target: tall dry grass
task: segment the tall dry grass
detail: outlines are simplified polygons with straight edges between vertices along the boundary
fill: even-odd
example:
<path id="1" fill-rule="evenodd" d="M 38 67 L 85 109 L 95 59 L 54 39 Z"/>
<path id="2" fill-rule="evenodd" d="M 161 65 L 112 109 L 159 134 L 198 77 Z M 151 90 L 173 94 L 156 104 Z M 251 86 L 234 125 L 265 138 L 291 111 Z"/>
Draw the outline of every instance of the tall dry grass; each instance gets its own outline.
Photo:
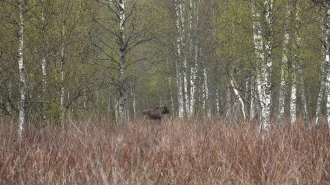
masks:
<path id="1" fill-rule="evenodd" d="M 0 125 L 1 144 L 0 149 L 0 184 L 143 184 L 238 184 L 330 184 L 330 171 L 329 160 L 330 140 L 328 128 L 322 128 L 307 130 L 301 122 L 294 126 L 287 126 L 275 127 L 264 133 L 260 133 L 258 127 L 247 127 L 215 121 L 204 121 L 200 120 L 188 121 L 173 120 L 167 119 L 160 124 L 140 122 L 131 123 L 124 127 L 113 127 L 107 121 L 101 122 L 86 121 L 82 122 L 69 122 L 65 132 L 55 126 L 42 131 L 31 126 L 26 130 L 23 142 L 18 142 L 15 128 L 11 128 L 13 123 L 4 123 Z"/>

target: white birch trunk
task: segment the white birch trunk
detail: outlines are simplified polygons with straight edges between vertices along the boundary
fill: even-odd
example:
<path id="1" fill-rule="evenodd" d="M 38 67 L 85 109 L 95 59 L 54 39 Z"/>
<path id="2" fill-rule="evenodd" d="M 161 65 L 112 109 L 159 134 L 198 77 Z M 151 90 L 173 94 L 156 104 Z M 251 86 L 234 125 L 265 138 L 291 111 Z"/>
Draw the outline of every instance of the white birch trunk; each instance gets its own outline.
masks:
<path id="1" fill-rule="evenodd" d="M 25 109 L 26 87 L 25 75 L 24 62 L 24 57 L 23 59 L 24 53 L 24 6 L 24 2 L 23 0 L 19 0 L 18 2 L 19 14 L 19 21 L 18 46 L 18 59 L 20 83 L 19 88 L 20 86 L 20 94 L 21 98 L 19 106 L 19 110 L 18 127 L 18 134 L 20 139 L 22 139 L 24 129 L 25 119 Z"/>
<path id="2" fill-rule="evenodd" d="M 327 3 L 326 8 L 326 14 L 324 19 L 325 33 L 324 52 L 324 59 L 321 74 L 322 72 L 322 77 L 321 82 L 320 89 L 317 101 L 316 114 L 316 126 L 318 126 L 320 125 L 321 113 L 321 105 L 323 97 L 323 94 L 326 90 L 327 98 L 327 113 L 328 125 L 329 123 L 329 116 L 328 116 L 330 113 L 330 99 L 329 90 L 327 90 L 327 85 L 329 85 L 327 81 L 328 79 L 329 81 L 329 42 L 330 32 L 329 28 L 330 8 L 330 3 Z"/>
<path id="3" fill-rule="evenodd" d="M 119 54 L 119 68 L 120 66 L 119 73 L 120 88 L 119 91 L 119 111 L 120 123 L 122 124 L 126 122 L 127 120 L 127 106 L 126 102 L 127 100 L 126 95 L 127 97 L 126 90 L 126 86 L 124 81 L 125 75 L 125 59 L 126 55 L 125 38 L 126 37 L 125 32 L 125 28 L 124 26 L 126 17 L 125 12 L 125 0 L 119 0 L 119 20 L 120 18 L 119 32 L 120 36 L 119 41 L 120 45 Z"/>
<path id="4" fill-rule="evenodd" d="M 289 3 L 288 1 L 286 7 L 287 10 L 286 17 L 284 38 L 283 45 L 283 49 L 281 67 L 281 79 L 280 83 L 279 100 L 279 107 L 278 120 L 278 124 L 282 123 L 284 115 L 284 107 L 285 99 L 286 81 L 286 72 L 288 60 L 288 47 L 290 36 L 288 29 L 290 15 L 291 13 Z"/>
<path id="5" fill-rule="evenodd" d="M 44 0 L 42 0 L 42 13 L 41 13 L 42 29 L 41 37 L 42 43 L 42 56 L 41 60 L 42 72 L 43 79 L 42 77 L 42 93 L 43 91 L 42 98 L 43 98 L 42 103 L 42 113 L 43 125 L 45 126 L 47 123 L 46 103 L 47 85 L 47 71 L 46 69 L 47 65 L 46 56 L 46 52 L 45 48 L 46 46 L 45 41 L 46 43 L 45 36 L 45 25 L 44 6 Z"/>
<path id="6" fill-rule="evenodd" d="M 271 79 L 270 77 L 272 69 L 272 56 L 271 35 L 267 34 L 267 35 L 263 40 L 262 33 L 260 21 L 260 13 L 256 9 L 254 3 L 252 7 L 254 22 L 253 21 L 254 35 L 254 45 L 257 59 L 260 66 L 260 70 L 257 75 L 257 88 L 261 103 L 261 129 L 267 130 L 270 125 L 270 114 L 271 92 Z M 267 29 L 271 29 L 271 22 L 272 0 L 264 0 L 265 16 L 266 24 L 270 27 Z M 273 32 L 270 30 L 265 30 L 269 33 Z M 262 41 L 265 40 L 265 43 Z"/>
<path id="7" fill-rule="evenodd" d="M 220 96 L 219 89 L 220 88 L 216 87 L 216 112 L 217 110 L 216 114 L 217 112 L 217 117 L 220 118 Z"/>
<path id="8" fill-rule="evenodd" d="M 208 80 L 207 71 L 205 67 L 203 71 L 204 81 L 204 102 L 203 100 L 204 104 L 204 113 L 205 111 L 208 118 L 211 118 L 211 109 L 209 103 L 209 95 Z"/>
<path id="9" fill-rule="evenodd" d="M 261 16 L 259 12 L 256 8 L 254 2 L 252 2 L 252 6 L 253 26 L 253 30 L 254 48 L 258 67 L 261 66 L 264 61 L 263 43 L 262 36 L 262 30 L 260 20 Z M 261 116 L 257 114 L 257 103 L 258 105 L 256 98 L 258 97 L 260 103 L 261 99 L 260 93 L 261 91 L 261 84 L 260 73 L 262 73 L 257 68 L 257 73 L 256 77 L 252 77 L 251 80 L 252 83 L 251 88 L 251 99 L 250 118 L 254 119 L 257 115 L 259 116 L 260 121 L 261 120 Z M 254 85 L 254 80 L 255 80 L 255 84 Z"/>
<path id="10" fill-rule="evenodd" d="M 322 101 L 325 88 L 326 85 L 324 79 L 325 68 L 323 68 L 321 74 L 322 72 L 322 77 L 321 82 L 320 89 L 317 100 L 316 111 L 316 118 L 315 122 L 316 126 L 319 126 L 320 125 L 321 113 L 321 105 Z"/>
<path id="11" fill-rule="evenodd" d="M 179 31 L 180 37 L 180 41 L 182 49 L 181 51 L 182 61 L 183 63 L 181 73 L 182 71 L 183 85 L 183 94 L 184 114 L 191 109 L 189 107 L 190 100 L 189 102 L 188 89 L 188 84 L 187 65 L 187 59 L 186 55 L 184 51 L 186 46 L 185 42 L 186 38 L 185 33 L 185 10 L 184 5 L 180 0 L 179 9 L 180 28 L 180 33 Z"/>
<path id="12" fill-rule="evenodd" d="M 172 88 L 172 84 L 171 77 L 169 74 L 168 80 L 169 88 L 169 92 L 171 107 L 171 112 L 174 113 L 174 102 Z M 169 61 L 167 59 L 167 70 L 170 75 L 169 65 Z"/>
<path id="13" fill-rule="evenodd" d="M 265 58 L 264 65 L 262 65 L 262 74 L 263 76 L 262 89 L 261 93 L 263 101 L 262 106 L 262 125 L 263 129 L 268 129 L 270 125 L 270 119 L 271 97 L 271 84 L 272 62 L 272 45 L 271 41 L 272 37 L 272 30 L 271 26 L 272 22 L 272 16 L 273 0 L 265 0 L 266 13 L 265 16 L 266 21 L 267 25 L 268 28 L 267 33 L 265 37 Z"/>
<path id="14" fill-rule="evenodd" d="M 180 61 L 182 58 L 181 44 L 182 36 L 181 25 L 182 27 L 181 20 L 181 5 L 182 7 L 181 1 L 177 0 L 175 2 L 175 9 L 177 18 L 176 20 L 177 34 L 177 54 L 176 69 L 177 83 L 178 103 L 178 114 L 179 118 L 183 118 L 184 116 L 184 96 L 183 85 L 182 68 L 180 62 Z"/>
<path id="15" fill-rule="evenodd" d="M 260 110 L 260 103 L 257 101 L 259 96 L 257 92 L 256 86 L 257 88 L 257 83 L 255 82 L 256 78 L 257 77 L 252 76 L 250 79 L 250 94 L 251 92 L 250 97 L 250 111 L 249 113 L 250 117 L 250 121 L 251 121 L 257 118 L 260 119 L 260 114 L 259 116 Z"/>
<path id="16" fill-rule="evenodd" d="M 291 123 L 295 123 L 296 121 L 296 94 L 297 88 L 296 77 L 297 76 L 293 75 L 293 82 L 291 90 L 290 103 L 290 115 Z"/>
<path id="17" fill-rule="evenodd" d="M 198 65 L 198 59 L 199 43 L 198 30 L 199 20 L 199 16 L 200 0 L 196 3 L 195 2 L 194 4 L 192 0 L 190 0 L 190 13 L 189 17 L 190 39 L 190 49 L 189 47 L 191 59 L 190 84 L 190 102 L 189 104 L 190 110 L 188 110 L 188 115 L 190 116 L 194 114 L 195 113 L 196 93 L 196 84 Z"/>
<path id="18" fill-rule="evenodd" d="M 309 118 L 308 113 L 307 104 L 304 85 L 304 81 L 302 71 L 300 65 L 298 68 L 298 75 L 299 79 L 300 83 L 299 81 L 299 86 L 301 94 L 300 96 L 301 98 L 302 108 L 304 121 L 306 126 L 309 128 L 310 128 Z"/>
<path id="19" fill-rule="evenodd" d="M 325 26 L 326 30 L 325 43 L 325 63 L 325 67 L 327 78 L 326 76 L 327 94 L 327 101 L 326 105 L 327 111 L 327 118 L 328 126 L 330 126 L 330 91 L 329 87 L 330 83 L 330 76 L 329 72 L 330 64 L 330 3 L 328 0 L 326 3 L 326 11 Z"/>
<path id="20" fill-rule="evenodd" d="M 243 116 L 243 121 L 247 120 L 246 119 L 245 107 L 243 99 L 240 94 L 237 88 L 236 82 L 235 81 L 233 77 L 230 80 L 230 84 L 234 92 L 234 93 L 238 99 L 240 104 L 241 104 L 241 109 Z"/>
<path id="21" fill-rule="evenodd" d="M 184 106 L 183 93 L 182 80 L 182 76 L 180 70 L 180 65 L 176 62 L 178 67 L 177 68 L 177 87 L 178 91 L 177 89 L 178 97 L 178 116 L 179 118 L 183 118 L 184 116 Z"/>
<path id="22" fill-rule="evenodd" d="M 184 83 L 183 85 L 184 89 L 183 87 L 184 99 L 184 106 L 185 112 L 187 115 L 187 113 L 190 109 L 190 104 L 189 106 L 190 102 L 188 92 L 188 82 L 187 67 L 187 63 L 186 56 L 184 56 L 183 67 L 183 71 L 182 69 L 183 75 L 183 83 Z"/>

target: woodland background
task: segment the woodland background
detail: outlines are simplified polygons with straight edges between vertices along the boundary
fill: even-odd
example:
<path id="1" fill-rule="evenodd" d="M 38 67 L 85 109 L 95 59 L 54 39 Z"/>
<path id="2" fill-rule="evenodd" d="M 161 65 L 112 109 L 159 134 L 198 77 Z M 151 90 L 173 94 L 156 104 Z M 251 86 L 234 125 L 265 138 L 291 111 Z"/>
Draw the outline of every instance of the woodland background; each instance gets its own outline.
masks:
<path id="1" fill-rule="evenodd" d="M 330 113 L 330 1 L 312 0 L 0 0 L 0 184 L 217 184 L 330 184 L 330 137 L 329 133 Z M 165 105 L 171 110 L 159 124 L 142 119 L 142 109 Z"/>
<path id="2" fill-rule="evenodd" d="M 48 123 L 62 123 L 66 118 L 77 119 L 95 115 L 105 116 L 119 122 L 123 122 L 142 118 L 141 110 L 165 104 L 170 108 L 171 116 L 181 117 L 203 116 L 233 120 L 258 117 L 258 108 L 253 108 L 254 87 L 255 77 L 261 69 L 256 54 L 256 22 L 261 27 L 264 42 L 269 39 L 272 61 L 271 72 L 271 119 L 277 119 L 280 111 L 279 100 L 281 96 L 285 116 L 290 116 L 290 112 L 299 117 L 303 115 L 303 104 L 300 94 L 305 93 L 307 115 L 311 118 L 315 117 L 317 106 L 326 115 L 326 91 L 321 92 L 322 72 L 327 68 L 324 64 L 326 39 L 326 1 L 294 0 L 281 0 L 271 1 L 271 9 L 267 9 L 267 1 L 227 0 L 174 0 L 170 1 L 148 0 L 115 1 L 89 0 L 29 0 L 17 1 L 1 0 L 0 5 L 0 77 L 0 114 L 17 118 L 19 113 L 21 97 L 20 90 L 23 85 L 26 92 L 24 108 L 27 120 L 39 120 Z M 18 67 L 20 31 L 20 12 L 24 18 L 24 46 L 22 50 L 24 55 L 25 83 L 21 81 Z M 296 111 L 291 110 L 292 86 L 296 88 L 294 104 Z M 271 12 L 271 23 L 264 16 L 267 12 Z M 281 81 L 286 85 L 281 93 Z M 320 94 L 322 102 L 317 105 Z M 295 43 L 299 37 L 299 48 Z M 126 5 L 121 10 L 121 3 Z M 19 4 L 24 6 L 21 10 Z"/>

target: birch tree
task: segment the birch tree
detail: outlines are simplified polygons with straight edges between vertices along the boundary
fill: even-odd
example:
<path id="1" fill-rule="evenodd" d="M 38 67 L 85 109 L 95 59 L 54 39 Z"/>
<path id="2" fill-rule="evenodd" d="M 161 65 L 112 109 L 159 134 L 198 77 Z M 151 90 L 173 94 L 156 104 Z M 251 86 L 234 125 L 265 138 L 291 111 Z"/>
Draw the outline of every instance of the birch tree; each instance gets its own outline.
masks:
<path id="1" fill-rule="evenodd" d="M 209 106 L 210 96 L 209 83 L 208 72 L 206 68 L 204 68 L 203 71 L 203 79 L 204 79 L 202 95 L 203 99 L 203 110 L 206 114 L 207 118 L 211 118 L 211 107 Z"/>
<path id="2" fill-rule="evenodd" d="M 64 2 L 62 16 L 61 39 L 60 59 L 60 77 L 61 75 L 60 82 L 60 120 L 61 124 L 63 127 L 64 129 L 65 109 L 64 104 L 65 92 L 65 88 L 64 84 L 65 76 L 64 67 L 65 63 L 66 45 L 67 39 L 66 34 L 67 30 L 67 23 L 69 12 L 69 6 L 68 4 L 69 2 L 65 0 Z"/>
<path id="3" fill-rule="evenodd" d="M 326 109 L 327 107 L 327 120 L 329 127 L 330 125 L 330 76 L 329 72 L 330 64 L 330 1 L 326 1 L 325 8 L 326 13 L 325 14 L 325 20 L 324 18 L 325 23 L 324 24 L 325 28 L 325 32 L 324 55 L 324 72 L 326 76 L 326 82 L 325 84 L 327 88 L 326 90 L 327 98 Z"/>
<path id="4" fill-rule="evenodd" d="M 127 119 L 127 109 L 126 105 L 127 97 L 126 92 L 127 88 L 125 82 L 124 84 L 125 76 L 125 72 L 126 50 L 127 49 L 126 44 L 125 22 L 126 18 L 125 5 L 125 0 L 119 0 L 119 4 L 118 2 L 119 8 L 119 38 L 118 36 L 119 42 L 119 69 L 120 67 L 119 74 L 119 80 L 120 84 L 119 93 L 119 111 L 120 123 L 124 123 Z"/>
<path id="5" fill-rule="evenodd" d="M 199 21 L 199 16 L 200 0 L 196 1 L 198 2 L 194 2 L 191 0 L 190 1 L 189 5 L 190 9 L 189 23 L 190 33 L 190 55 L 191 55 L 190 59 L 191 63 L 190 82 L 190 97 L 189 108 L 190 106 L 189 114 L 190 116 L 194 114 L 195 112 L 196 92 L 196 83 L 198 67 L 198 61 L 199 41 L 198 31 Z"/>
<path id="6" fill-rule="evenodd" d="M 139 11 L 142 11 L 144 6 L 142 2 L 121 0 L 109 1 L 103 1 L 99 0 L 97 4 L 101 5 L 97 14 L 93 15 L 93 19 L 98 27 L 100 28 L 100 33 L 96 37 L 94 45 L 100 52 L 99 53 L 97 64 L 106 69 L 104 74 L 108 79 L 108 83 L 112 85 L 117 93 L 116 102 L 118 102 L 116 108 L 118 112 L 118 121 L 122 124 L 126 123 L 128 118 L 128 93 L 127 91 L 130 86 L 134 85 L 134 76 L 128 73 L 127 70 L 132 68 L 136 64 L 149 58 L 145 56 L 139 56 L 135 58 L 132 57 L 133 53 L 140 47 L 149 42 L 152 41 L 155 36 L 153 28 L 153 23 L 151 19 L 143 16 L 147 16 L 147 14 L 143 14 Z"/>
<path id="7" fill-rule="evenodd" d="M 291 69 L 292 69 L 291 73 L 292 84 L 291 88 L 290 101 L 290 115 L 291 123 L 295 123 L 296 121 L 296 113 L 297 107 L 296 103 L 297 95 L 297 70 L 298 57 L 298 53 L 296 53 L 300 51 L 296 50 L 292 57 L 293 58 L 292 63 Z M 291 14 L 291 7 L 288 4 L 288 12 L 289 10 L 288 14 Z M 287 16 L 286 20 L 290 20 L 290 16 L 291 15 Z M 301 42 L 298 40 L 300 39 L 296 37 L 296 42 Z M 288 36 L 290 37 L 290 33 Z M 300 43 L 296 44 L 299 45 L 299 44 Z"/>
<path id="8" fill-rule="evenodd" d="M 26 89 L 27 87 L 25 79 L 24 57 L 24 1 L 22 0 L 18 0 L 19 23 L 18 44 L 18 63 L 19 69 L 20 97 L 21 97 L 19 105 L 19 109 L 18 128 L 18 132 L 20 139 L 22 139 L 23 131 L 24 131 L 25 117 L 25 111 Z"/>
<path id="9" fill-rule="evenodd" d="M 278 119 L 278 123 L 280 123 L 283 121 L 284 113 L 285 94 L 286 86 L 286 78 L 288 62 L 288 48 L 290 36 L 288 28 L 290 21 L 289 23 L 291 12 L 291 8 L 289 4 L 289 1 L 287 1 L 286 4 L 286 12 L 284 30 L 283 52 L 282 56 L 281 69 L 280 91 L 279 92 L 279 108 Z"/>
<path id="10" fill-rule="evenodd" d="M 295 123 L 296 121 L 296 110 L 297 108 L 296 103 L 297 95 L 296 97 L 297 89 L 297 85 L 296 68 L 296 60 L 293 60 L 292 63 L 292 70 L 293 70 L 291 74 L 292 74 L 292 84 L 290 98 L 290 117 L 291 123 Z"/>
<path id="11" fill-rule="evenodd" d="M 231 77 L 231 79 L 229 79 L 231 88 L 233 89 L 234 93 L 238 100 L 241 106 L 241 110 L 243 117 L 243 122 L 247 121 L 246 120 L 245 105 L 243 99 L 238 90 L 237 84 L 234 78 L 235 77 Z"/>
<path id="12" fill-rule="evenodd" d="M 252 8 L 253 22 L 253 26 L 254 30 L 253 34 L 256 57 L 257 63 L 259 66 L 257 70 L 258 72 L 256 82 L 257 80 L 257 89 L 260 100 L 261 108 L 261 129 L 267 129 L 270 125 L 270 117 L 271 95 L 271 84 L 272 62 L 272 25 L 271 27 L 272 20 L 272 16 L 273 0 L 265 0 L 263 4 L 264 10 L 264 18 L 266 26 L 265 25 L 266 30 L 262 30 L 261 22 L 262 18 L 260 13 L 256 6 L 255 1 L 253 1 Z"/>
<path id="13" fill-rule="evenodd" d="M 324 57 L 321 72 L 321 82 L 320 89 L 317 100 L 316 115 L 316 125 L 318 126 L 320 125 L 321 113 L 321 105 L 323 97 L 323 95 L 326 91 L 327 97 L 327 117 L 328 125 L 330 122 L 330 92 L 327 88 L 330 78 L 329 72 L 330 58 L 329 56 L 330 54 L 329 50 L 330 46 L 330 2 L 328 1 L 313 1 L 316 3 L 320 6 L 323 15 L 324 15 L 323 19 L 324 23 L 323 23 L 325 35 L 323 46 L 324 46 L 324 53 L 323 51 Z"/>
<path id="14" fill-rule="evenodd" d="M 183 51 L 184 36 L 184 13 L 183 15 L 184 9 L 183 4 L 181 0 L 175 0 L 175 6 L 176 20 L 177 36 L 177 40 L 176 47 L 177 45 L 177 50 L 176 57 L 177 55 L 176 68 L 177 83 L 178 109 L 178 113 L 179 118 L 183 118 L 185 113 L 185 103 L 184 98 L 185 94 L 184 87 L 184 77 L 186 77 L 184 66 L 185 65 L 180 62 L 186 60 L 184 54 L 182 53 Z"/>
<path id="15" fill-rule="evenodd" d="M 303 116 L 305 124 L 309 129 L 310 126 L 308 113 L 307 106 L 307 102 L 305 92 L 305 88 L 304 81 L 301 64 L 302 63 L 301 58 L 301 35 L 300 37 L 301 21 L 302 12 L 301 10 L 300 3 L 296 1 L 294 9 L 295 13 L 295 25 L 294 38 L 295 36 L 294 48 L 295 58 L 297 62 L 297 72 L 298 78 L 297 76 L 299 83 L 300 95 L 302 107 Z"/>
<path id="16" fill-rule="evenodd" d="M 44 126 L 45 126 L 47 122 L 46 103 L 47 84 L 47 72 L 46 67 L 47 69 L 46 52 L 46 44 L 45 33 L 46 29 L 45 14 L 45 5 L 44 1 L 46 0 L 42 0 L 41 3 L 41 25 L 42 23 L 41 33 L 42 51 L 41 58 L 42 76 L 42 117 Z"/>
<path id="17" fill-rule="evenodd" d="M 195 113 L 196 103 L 197 93 L 196 95 L 197 75 L 199 66 L 199 51 L 200 53 L 199 30 L 200 12 L 201 0 L 175 0 L 174 5 L 176 18 L 175 23 L 176 21 L 177 34 L 176 46 L 177 66 L 177 85 L 178 107 L 179 117 L 191 116 Z"/>

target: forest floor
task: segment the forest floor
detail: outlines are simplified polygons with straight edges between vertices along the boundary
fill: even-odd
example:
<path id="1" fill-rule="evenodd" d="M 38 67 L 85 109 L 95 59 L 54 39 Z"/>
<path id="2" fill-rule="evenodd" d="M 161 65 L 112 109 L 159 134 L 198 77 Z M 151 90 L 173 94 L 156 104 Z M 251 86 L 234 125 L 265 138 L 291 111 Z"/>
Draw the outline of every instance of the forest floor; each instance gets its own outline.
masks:
<path id="1" fill-rule="evenodd" d="M 161 124 L 150 122 L 133 122 L 121 127 L 112 126 L 106 121 L 69 121 L 65 129 L 58 126 L 54 126 L 41 130 L 31 125 L 26 129 L 22 142 L 17 139 L 17 130 L 13 125 L 13 121 L 0 124 L 0 184 L 130 184 L 139 184 L 143 185 L 152 184 L 176 184 L 180 185 L 191 184 L 254 184 L 330 184 L 330 139 L 328 127 L 306 129 L 301 122 L 293 126 L 281 126 L 272 128 L 265 132 L 261 132 L 258 126 L 241 126 L 237 124 L 229 124 L 220 121 L 200 120 L 187 121 L 164 119 Z"/>

